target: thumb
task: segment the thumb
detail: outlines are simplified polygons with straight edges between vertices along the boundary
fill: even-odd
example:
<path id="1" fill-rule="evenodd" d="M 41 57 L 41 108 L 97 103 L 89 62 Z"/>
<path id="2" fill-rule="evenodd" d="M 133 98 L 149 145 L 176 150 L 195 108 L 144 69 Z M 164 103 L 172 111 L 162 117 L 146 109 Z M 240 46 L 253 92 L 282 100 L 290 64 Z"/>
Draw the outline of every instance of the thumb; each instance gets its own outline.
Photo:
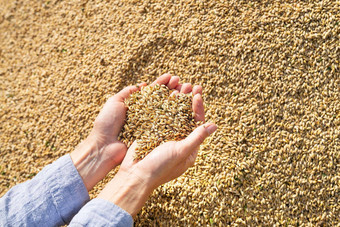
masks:
<path id="1" fill-rule="evenodd" d="M 181 155 L 183 154 L 185 157 L 191 154 L 199 145 L 203 143 L 206 138 L 214 132 L 216 131 L 217 127 L 214 123 L 205 123 L 205 124 L 198 127 L 186 138 L 178 143 L 179 149 L 177 150 L 181 151 Z"/>
<path id="2" fill-rule="evenodd" d="M 136 86 L 130 86 L 126 87 L 122 90 L 112 97 L 115 100 L 123 102 L 124 100 L 125 99 L 129 97 L 130 95 L 139 90 L 140 90 L 140 88 L 147 85 L 146 83 L 141 83 Z"/>

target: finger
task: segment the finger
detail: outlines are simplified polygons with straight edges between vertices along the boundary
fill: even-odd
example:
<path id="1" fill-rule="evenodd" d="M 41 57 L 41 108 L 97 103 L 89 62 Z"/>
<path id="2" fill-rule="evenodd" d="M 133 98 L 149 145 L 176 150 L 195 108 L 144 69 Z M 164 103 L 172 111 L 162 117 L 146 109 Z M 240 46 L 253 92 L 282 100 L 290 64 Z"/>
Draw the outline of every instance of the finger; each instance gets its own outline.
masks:
<path id="1" fill-rule="evenodd" d="M 192 90 L 193 95 L 200 94 L 202 95 L 202 89 L 203 91 L 202 86 L 198 85 L 195 85 L 193 88 L 193 92 Z"/>
<path id="2" fill-rule="evenodd" d="M 189 83 L 184 83 L 181 88 L 180 92 L 182 93 L 186 93 L 184 94 L 189 93 L 192 91 L 192 85 Z"/>
<path id="3" fill-rule="evenodd" d="M 139 84 L 136 86 L 143 87 L 148 86 L 146 85 L 148 84 L 144 82 Z"/>
<path id="4" fill-rule="evenodd" d="M 177 84 L 178 85 L 180 78 L 177 76 L 172 76 L 170 80 L 167 85 L 169 89 L 173 89 L 176 88 Z"/>
<path id="5" fill-rule="evenodd" d="M 171 96 L 175 96 L 180 93 L 179 92 L 178 90 L 174 90 L 170 95 Z"/>
<path id="6" fill-rule="evenodd" d="M 141 88 L 137 86 L 129 86 L 127 87 L 126 87 L 115 95 L 113 97 L 114 100 L 120 101 L 124 101 L 124 99 L 128 98 L 131 94 L 139 90 Z"/>
<path id="7" fill-rule="evenodd" d="M 194 114 L 194 119 L 196 122 L 200 121 L 204 122 L 205 120 L 205 115 L 203 101 L 202 97 L 200 93 L 199 93 L 195 95 L 194 94 L 192 106 Z"/>
<path id="8" fill-rule="evenodd" d="M 164 74 L 156 79 L 151 85 L 152 86 L 156 85 L 157 84 L 161 84 L 159 85 L 164 84 L 166 84 L 170 81 L 171 77 L 171 75 L 167 73 L 168 74 Z"/>
<path id="9" fill-rule="evenodd" d="M 177 148 L 177 152 L 179 152 L 179 156 L 183 157 L 184 158 L 188 157 L 193 152 L 203 143 L 205 139 L 215 131 L 216 131 L 217 127 L 215 124 L 211 123 L 207 123 L 198 127 L 183 140 L 182 140 L 177 143 L 176 144 Z"/>
<path id="10" fill-rule="evenodd" d="M 124 159 L 122 163 L 122 167 L 123 165 L 125 166 L 129 166 L 135 162 L 134 157 L 135 157 L 135 153 L 138 146 L 137 141 L 134 141 L 127 151 L 127 152 Z"/>

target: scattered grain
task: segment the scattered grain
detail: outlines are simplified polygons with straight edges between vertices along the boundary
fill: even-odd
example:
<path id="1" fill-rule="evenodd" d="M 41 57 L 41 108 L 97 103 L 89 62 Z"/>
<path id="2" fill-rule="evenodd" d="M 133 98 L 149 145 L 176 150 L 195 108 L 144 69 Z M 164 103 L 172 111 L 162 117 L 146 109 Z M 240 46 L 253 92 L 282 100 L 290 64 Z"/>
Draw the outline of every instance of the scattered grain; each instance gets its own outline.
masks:
<path id="1" fill-rule="evenodd" d="M 47 2 L 20 0 L 12 1 L 0 0 L 0 190 L 2 196 L 11 186 L 29 179 L 45 165 L 73 150 L 76 145 L 89 134 L 94 119 L 107 98 L 129 84 L 152 81 L 166 71 L 180 76 L 182 80 L 203 86 L 207 121 L 217 122 L 219 129 L 201 148 L 196 164 L 183 176 L 157 189 L 135 220 L 137 226 L 224 226 L 228 225 L 267 226 L 311 226 L 322 225 L 337 226 L 340 222 L 340 170 L 340 75 L 340 15 L 339 0 L 293 1 L 273 0 L 261 1 L 229 0 L 225 1 L 193 0 L 176 1 L 150 0 L 67 1 L 51 0 Z M 90 193 L 94 197 L 115 171 Z"/>

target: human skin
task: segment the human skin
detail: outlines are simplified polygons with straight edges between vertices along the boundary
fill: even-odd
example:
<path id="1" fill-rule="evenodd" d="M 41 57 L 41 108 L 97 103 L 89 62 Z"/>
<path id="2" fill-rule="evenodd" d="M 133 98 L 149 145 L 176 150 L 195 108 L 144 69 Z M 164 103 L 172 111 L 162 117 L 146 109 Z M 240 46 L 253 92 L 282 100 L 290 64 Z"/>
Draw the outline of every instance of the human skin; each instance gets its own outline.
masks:
<path id="1" fill-rule="evenodd" d="M 134 92 L 138 91 L 141 86 L 146 86 L 146 83 L 143 83 L 138 86 L 130 86 L 125 88 L 115 95 L 109 98 L 100 112 L 94 123 L 94 126 L 88 137 L 78 145 L 76 149 L 70 154 L 71 158 L 79 173 L 88 191 L 89 191 L 101 180 L 106 176 L 109 171 L 121 163 L 125 156 L 127 149 L 126 145 L 118 140 L 119 134 L 123 126 L 127 109 L 123 101 L 130 96 Z M 192 92 L 201 94 L 202 90 L 202 86 L 195 86 L 192 91 L 192 87 L 190 84 L 179 84 L 179 77 L 168 74 L 164 74 L 155 80 L 151 85 L 159 84 L 163 84 L 167 86 L 171 89 L 175 89 L 179 92 L 187 93 Z M 197 108 L 197 119 L 204 115 L 204 111 L 203 108 Z M 198 99 L 202 99 L 201 96 L 195 98 Z"/>
<path id="2" fill-rule="evenodd" d="M 186 170 L 194 164 L 200 144 L 218 128 L 214 123 L 206 123 L 197 128 L 186 138 L 180 141 L 171 141 L 161 145 L 156 148 L 142 160 L 138 161 L 133 159 L 138 143 L 134 142 L 127 152 L 125 157 L 118 172 L 113 179 L 109 182 L 97 197 L 112 202 L 128 212 L 133 217 L 138 213 L 154 189 L 163 184 L 182 175 Z M 174 87 L 167 85 L 170 89 L 176 88 L 177 92 L 186 93 L 193 92 L 193 102 L 192 106 L 195 116 L 195 121 L 204 121 L 204 114 L 203 101 L 201 96 L 202 90 L 202 86 L 195 86 L 192 88 L 191 84 L 180 84 Z"/>
<path id="3" fill-rule="evenodd" d="M 124 117 L 126 112 L 126 108 L 124 104 L 124 99 L 134 92 L 139 90 L 137 86 L 130 86 L 125 88 L 115 95 L 109 98 L 100 112 L 94 123 L 94 126 L 88 137 L 78 145 L 74 151 L 70 154 L 71 158 L 81 177 L 88 191 L 90 191 L 100 180 L 104 178 L 111 169 L 120 164 L 125 156 L 127 148 L 126 145 L 119 141 L 118 138 L 119 133 L 124 122 Z"/>

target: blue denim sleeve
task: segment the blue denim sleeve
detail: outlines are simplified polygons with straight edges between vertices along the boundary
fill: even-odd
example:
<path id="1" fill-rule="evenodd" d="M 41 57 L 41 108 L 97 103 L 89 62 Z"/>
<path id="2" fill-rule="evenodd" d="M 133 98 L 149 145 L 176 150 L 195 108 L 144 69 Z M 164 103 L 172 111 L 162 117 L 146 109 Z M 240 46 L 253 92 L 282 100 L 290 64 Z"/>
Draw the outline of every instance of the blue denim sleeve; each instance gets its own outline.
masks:
<path id="1" fill-rule="evenodd" d="M 133 226 L 133 220 L 130 214 L 118 206 L 108 201 L 101 199 L 96 198 L 87 203 L 72 220 L 69 227 L 88 226 L 106 226 L 125 227 L 129 227 Z"/>
<path id="2" fill-rule="evenodd" d="M 0 200 L 0 226 L 55 226 L 64 225 L 70 222 L 72 218 L 89 199 L 89 195 L 80 175 L 74 165 L 69 155 L 65 155 L 53 163 L 47 166 L 32 179 L 15 186 L 6 193 Z"/>

